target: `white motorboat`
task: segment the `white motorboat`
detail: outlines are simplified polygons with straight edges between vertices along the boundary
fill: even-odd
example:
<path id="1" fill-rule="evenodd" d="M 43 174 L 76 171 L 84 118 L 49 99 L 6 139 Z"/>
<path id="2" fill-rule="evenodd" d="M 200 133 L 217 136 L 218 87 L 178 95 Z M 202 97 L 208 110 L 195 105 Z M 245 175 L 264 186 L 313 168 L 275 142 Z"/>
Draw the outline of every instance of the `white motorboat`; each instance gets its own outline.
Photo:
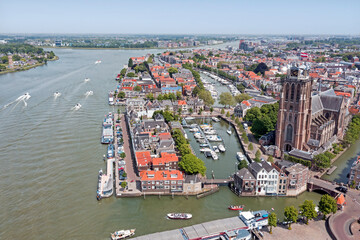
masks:
<path id="1" fill-rule="evenodd" d="M 96 62 L 95 60 L 95 64 L 100 64 L 101 62 L 101 60 L 97 60 Z"/>
<path id="2" fill-rule="evenodd" d="M 205 137 L 210 141 L 218 142 L 222 141 L 221 137 L 217 135 L 209 135 Z"/>
<path id="3" fill-rule="evenodd" d="M 212 120 L 215 122 L 219 122 L 220 120 L 218 118 L 214 117 L 212 117 Z"/>
<path id="4" fill-rule="evenodd" d="M 188 131 L 193 132 L 198 132 L 200 130 L 197 128 L 192 128 Z"/>
<path id="5" fill-rule="evenodd" d="M 171 213 L 167 214 L 167 217 L 170 219 L 176 219 L 185 220 L 190 219 L 192 218 L 192 214 L 188 213 Z"/>
<path id="6" fill-rule="evenodd" d="M 111 234 L 111 239 L 114 240 L 125 239 L 125 238 L 133 236 L 135 234 L 135 230 L 137 229 L 132 229 L 128 230 L 120 230 L 115 232 Z"/>
<path id="7" fill-rule="evenodd" d="M 185 120 L 194 120 L 196 118 L 192 117 L 186 117 Z"/>
<path id="8" fill-rule="evenodd" d="M 230 136 L 232 134 L 231 127 L 229 126 L 228 130 L 227 128 L 227 132 Z"/>
<path id="9" fill-rule="evenodd" d="M 77 103 L 73 108 L 74 110 L 78 110 L 82 107 L 80 103 Z"/>
<path id="10" fill-rule="evenodd" d="M 85 96 L 88 96 L 93 95 L 93 91 L 87 91 L 85 94 Z"/>
<path id="11" fill-rule="evenodd" d="M 219 152 L 219 150 L 217 146 L 213 146 L 214 151 L 217 153 Z"/>
<path id="12" fill-rule="evenodd" d="M 212 150 L 209 148 L 200 148 L 200 152 L 204 152 Z"/>
<path id="13" fill-rule="evenodd" d="M 217 134 L 216 130 L 211 129 L 208 129 L 204 130 L 204 133 L 208 135 L 213 135 Z"/>
<path id="14" fill-rule="evenodd" d="M 56 99 L 58 97 L 61 96 L 61 93 L 57 91 L 53 94 Z"/>
<path id="15" fill-rule="evenodd" d="M 225 145 L 220 144 L 218 147 L 218 148 L 221 152 L 225 152 L 226 150 L 224 146 Z"/>
<path id="16" fill-rule="evenodd" d="M 245 156 L 240 152 L 237 152 L 236 156 L 238 161 L 240 161 L 245 160 Z"/>
<path id="17" fill-rule="evenodd" d="M 194 137 L 198 139 L 203 139 L 203 135 L 202 137 L 201 133 L 196 133 L 195 132 Z"/>
<path id="18" fill-rule="evenodd" d="M 210 151 L 211 156 L 214 160 L 218 160 L 218 156 L 214 151 Z"/>
<path id="19" fill-rule="evenodd" d="M 90 81 L 90 78 L 86 78 L 85 77 L 84 82 L 86 82 Z"/>

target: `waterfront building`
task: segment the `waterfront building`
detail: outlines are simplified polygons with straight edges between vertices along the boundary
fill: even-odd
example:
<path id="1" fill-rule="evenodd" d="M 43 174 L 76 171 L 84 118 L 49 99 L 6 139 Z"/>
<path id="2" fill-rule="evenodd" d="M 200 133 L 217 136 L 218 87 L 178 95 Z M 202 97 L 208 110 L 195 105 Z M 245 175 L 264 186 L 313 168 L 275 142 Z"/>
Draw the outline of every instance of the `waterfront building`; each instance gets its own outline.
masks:
<path id="1" fill-rule="evenodd" d="M 251 196 L 255 195 L 256 178 L 255 177 L 247 168 L 243 168 L 234 174 L 234 187 L 235 193 L 239 194 L 237 195 L 248 196 L 246 195 Z"/>
<path id="2" fill-rule="evenodd" d="M 161 155 L 161 157 L 152 159 L 152 169 L 156 171 L 161 170 L 177 170 L 179 169 L 178 164 L 179 159 L 176 155 L 175 153 L 162 152 L 160 155 Z"/>
<path id="3" fill-rule="evenodd" d="M 141 190 L 144 192 L 160 193 L 164 193 L 183 192 L 184 175 L 181 171 L 177 170 L 167 170 L 159 171 L 147 170 L 145 171 L 141 171 L 140 174 Z"/>
<path id="4" fill-rule="evenodd" d="M 198 193 L 202 191 L 202 184 L 198 176 L 199 175 L 186 175 L 185 180 L 183 186 L 183 192 L 187 194 L 193 194 Z"/>
<path id="5" fill-rule="evenodd" d="M 248 167 L 249 171 L 253 174 L 256 179 L 255 192 L 256 195 L 277 195 L 278 180 L 279 172 L 272 166 L 267 162 L 266 161 L 262 161 L 261 163 L 256 162 L 252 162 Z"/>
<path id="6" fill-rule="evenodd" d="M 280 157 L 285 153 L 290 155 L 295 154 L 299 151 L 311 153 L 320 153 L 328 149 L 337 138 L 342 138 L 344 134 L 344 130 L 348 123 L 350 118 L 350 114 L 347 110 L 348 101 L 342 96 L 337 96 L 332 89 L 312 95 L 312 81 L 309 75 L 309 68 L 305 66 L 298 67 L 293 65 L 288 71 L 288 77 L 282 82 L 283 88 L 281 94 L 278 118 L 276 129 L 276 139 L 275 143 L 277 147 L 276 156 Z"/>

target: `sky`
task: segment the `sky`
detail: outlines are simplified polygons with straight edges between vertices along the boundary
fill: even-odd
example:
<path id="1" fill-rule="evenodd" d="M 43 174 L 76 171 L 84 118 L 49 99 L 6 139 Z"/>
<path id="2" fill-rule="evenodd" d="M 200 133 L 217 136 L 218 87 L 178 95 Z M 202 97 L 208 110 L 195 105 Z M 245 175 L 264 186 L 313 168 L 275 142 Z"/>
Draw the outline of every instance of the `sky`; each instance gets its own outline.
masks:
<path id="1" fill-rule="evenodd" d="M 131 1 L 113 0 L 13 0 L 0 0 L 0 33 L 71 33 L 80 34 L 87 33 L 110 34 L 343 34 L 360 35 L 360 0 L 300 0 L 296 1 L 290 0 L 175 0 L 135 0 Z"/>

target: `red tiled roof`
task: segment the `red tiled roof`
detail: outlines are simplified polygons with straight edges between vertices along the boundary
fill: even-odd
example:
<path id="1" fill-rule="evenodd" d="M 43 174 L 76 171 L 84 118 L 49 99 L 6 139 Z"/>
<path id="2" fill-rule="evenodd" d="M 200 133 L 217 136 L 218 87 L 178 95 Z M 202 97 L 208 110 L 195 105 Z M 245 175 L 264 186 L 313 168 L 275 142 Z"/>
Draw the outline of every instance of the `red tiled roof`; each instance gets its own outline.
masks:
<path id="1" fill-rule="evenodd" d="M 152 161 L 153 165 L 165 165 L 166 163 L 173 162 L 178 162 L 178 158 L 175 153 L 171 153 L 163 152 L 162 154 L 161 152 L 161 157 L 159 158 L 153 158 Z"/>
<path id="2" fill-rule="evenodd" d="M 155 180 L 153 181 L 166 180 L 184 180 L 183 174 L 181 171 L 177 170 L 172 170 L 156 171 L 148 170 L 146 171 L 141 171 L 140 173 L 140 177 L 141 181 L 150 181 Z"/>
<path id="3" fill-rule="evenodd" d="M 136 152 L 136 157 L 138 166 L 148 166 L 151 161 L 152 161 L 151 156 L 149 151 L 145 151 L 143 152 Z"/>
<path id="4" fill-rule="evenodd" d="M 186 101 L 184 100 L 178 100 L 178 105 L 186 105 Z"/>

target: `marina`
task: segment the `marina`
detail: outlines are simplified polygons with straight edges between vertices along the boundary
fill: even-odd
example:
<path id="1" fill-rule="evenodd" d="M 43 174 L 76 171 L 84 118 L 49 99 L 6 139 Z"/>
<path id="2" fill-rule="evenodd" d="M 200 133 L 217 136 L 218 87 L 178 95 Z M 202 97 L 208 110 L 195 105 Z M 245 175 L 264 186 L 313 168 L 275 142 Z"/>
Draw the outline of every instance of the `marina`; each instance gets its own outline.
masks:
<path id="1" fill-rule="evenodd" d="M 138 198 L 104 198 L 100 201 L 96 200 L 97 177 L 100 169 L 106 173 L 107 164 L 102 160 L 107 151 L 107 145 L 100 145 L 104 115 L 121 107 L 108 105 L 107 95 L 114 85 L 114 73 L 119 72 L 119 63 L 125 64 L 131 56 L 141 56 L 147 53 L 157 53 L 161 50 L 147 50 L 125 51 L 56 49 L 55 51 L 60 60 L 28 71 L 0 76 L 0 80 L 3 84 L 0 95 L 1 107 L 5 105 L 28 92 L 32 95 L 27 107 L 9 107 L 0 111 L 0 119 L 3 124 L 1 137 L 8 139 L 0 143 L 2 159 L 17 159 L 17 161 L 4 161 L 4 165 L 0 170 L 4 180 L 0 182 L 5 193 L 0 196 L 1 206 L 0 217 L 10 220 L 0 226 L 1 237 L 5 239 L 20 239 L 23 235 L 18 231 L 19 227 L 28 233 L 28 238 L 47 239 L 49 235 L 55 235 L 62 239 L 101 239 L 108 238 L 110 233 L 116 230 L 136 228 L 136 236 L 175 229 L 223 218 L 234 217 L 234 212 L 226 210 L 226 206 L 245 204 L 247 209 L 274 208 L 280 216 L 285 205 L 297 205 L 308 199 L 318 202 L 321 194 L 306 192 L 295 198 L 270 198 L 266 199 L 251 197 L 239 198 L 226 187 L 220 187 L 219 192 L 200 199 L 193 197 L 149 196 Z M 207 160 L 199 150 L 199 145 L 187 129 L 185 129 L 192 147 L 197 156 L 205 161 L 209 180 L 213 171 L 216 178 L 227 178 L 236 170 L 236 152 L 241 151 L 239 143 L 234 134 L 227 135 L 228 124 L 222 120 L 211 124 L 222 138 L 226 151 L 220 155 L 220 161 Z M 194 217 L 187 221 L 170 221 L 163 216 L 170 212 L 190 212 Z M 100 99 L 95 97 L 83 98 L 87 88 L 95 90 Z M 127 153 L 125 169 L 131 169 L 131 155 Z M 82 105 L 81 111 L 70 111 L 76 102 Z M 63 95 L 55 101 L 52 94 L 58 90 Z M 105 64 L 94 64 L 100 54 Z M 116 189 L 119 193 L 119 181 L 115 170 Z M 84 73 L 92 79 L 84 85 Z M 58 228 L 68 230 L 58 236 Z M 125 141 L 124 150 L 130 149 Z M 116 161 L 114 169 L 118 168 L 119 161 Z M 22 146 L 21 152 L 17 150 L 17 146 Z M 189 120 L 191 124 L 199 120 Z M 57 109 L 49 112 L 49 108 Z M 14 121 L 8 122 L 9 117 Z M 43 222 L 50 224 L 39 224 Z"/>

